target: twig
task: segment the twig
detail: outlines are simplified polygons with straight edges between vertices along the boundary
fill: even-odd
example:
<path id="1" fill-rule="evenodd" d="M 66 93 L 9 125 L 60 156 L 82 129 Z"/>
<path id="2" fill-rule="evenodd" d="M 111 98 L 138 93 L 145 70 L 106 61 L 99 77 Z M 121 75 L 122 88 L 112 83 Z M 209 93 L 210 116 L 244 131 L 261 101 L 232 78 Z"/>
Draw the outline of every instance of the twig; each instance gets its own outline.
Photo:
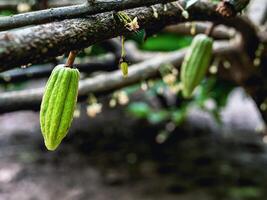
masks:
<path id="1" fill-rule="evenodd" d="M 0 10 L 6 10 L 17 11 L 17 3 L 19 2 L 14 2 L 6 1 L 2 2 L 1 0 L 0 5 Z"/>
<path id="2" fill-rule="evenodd" d="M 80 49 L 85 48 L 95 43 L 130 32 L 123 26 L 115 21 L 111 12 L 107 13 L 100 14 L 82 19 L 72 19 L 23 29 L 0 34 L 0 47 L 1 45 L 0 57 L 1 63 L 0 72 L 23 65 L 32 64 L 43 62 L 54 57 L 61 55 L 74 49 Z M 248 51 L 248 54 L 254 56 L 254 52 L 258 45 L 257 41 L 259 40 L 254 26 L 249 23 L 248 21 L 238 17 L 230 20 L 226 20 L 218 15 L 214 9 L 216 5 L 208 3 L 203 3 L 199 2 L 199 3 L 191 7 L 189 11 L 191 11 L 190 20 L 213 20 L 235 28 L 242 33 L 243 38 L 246 42 L 243 48 Z M 153 7 L 158 10 L 158 17 L 156 18 L 151 11 L 152 9 L 148 7 L 137 8 L 126 11 L 126 13 L 132 17 L 138 17 L 138 22 L 141 28 L 147 28 L 161 26 L 162 24 L 169 25 L 179 22 L 184 22 L 185 20 L 175 6 L 169 5 L 167 12 L 162 4 L 160 4 Z"/>
<path id="3" fill-rule="evenodd" d="M 217 23 L 212 23 L 209 28 L 205 31 L 205 33 L 207 36 L 211 36 L 213 32 L 214 28 L 215 30 L 216 24 Z"/>
<path id="4" fill-rule="evenodd" d="M 17 28 L 29 25 L 35 25 L 42 24 L 59 20 L 69 19 L 89 15 L 111 11 L 115 11 L 139 7 L 143 6 L 147 6 L 159 3 L 166 3 L 174 1 L 176 0 L 172 0 L 125 0 L 121 1 L 115 0 L 110 0 L 106 2 L 96 1 L 92 5 L 88 5 L 88 2 L 80 5 L 69 6 L 63 7 L 44 10 L 15 15 L 6 17 L 0 17 L 0 31 L 3 31 L 14 28 Z"/>
<path id="5" fill-rule="evenodd" d="M 267 110 L 264 108 L 267 102 L 266 99 L 267 95 L 267 91 L 266 87 L 267 83 L 266 79 L 267 73 L 266 69 L 267 63 L 267 54 L 266 54 L 262 57 L 260 66 L 257 67 L 257 72 L 247 80 L 245 84 L 247 92 L 251 95 L 258 107 L 265 122 L 266 124 L 267 122 Z M 255 26 L 259 27 L 263 26 L 267 19 L 267 1 L 256 0 L 252 0 L 248 7 L 247 14 L 249 18 L 255 25 Z M 265 42 L 266 44 L 267 36 L 266 38 L 266 33 L 263 33 L 262 41 L 260 42 Z"/>
<path id="6" fill-rule="evenodd" d="M 183 59 L 186 49 L 184 49 L 163 55 L 154 57 L 153 58 L 138 64 L 130 66 L 129 70 L 129 74 L 127 79 L 123 78 L 120 69 L 113 72 L 96 76 L 92 78 L 85 79 L 80 82 L 79 93 L 80 100 L 92 93 L 96 95 L 103 95 L 132 84 L 137 83 L 143 80 L 159 76 L 159 70 L 162 65 L 167 63 L 171 63 L 177 67 L 179 67 Z M 41 100 L 43 94 L 44 88 L 37 89 L 33 89 L 20 91 L 7 92 L 0 95 L 0 113 L 29 109 L 34 110 L 38 110 Z M 237 50 L 238 46 L 231 44 L 227 42 L 220 42 L 214 44 L 214 53 L 217 55 L 233 54 L 232 53 Z"/>
<path id="7" fill-rule="evenodd" d="M 258 0 L 253 0 L 248 6 L 248 8 L 247 13 L 246 13 L 249 18 L 255 25 L 260 26 L 266 21 L 267 13 L 267 3 L 266 1 Z"/>
<path id="8" fill-rule="evenodd" d="M 72 68 L 75 60 L 78 53 L 78 51 L 71 51 L 69 54 L 68 58 L 66 62 L 65 67 L 68 67 Z"/>
<path id="9" fill-rule="evenodd" d="M 49 1 L 48 6 L 47 4 L 48 8 L 62 7 L 67 6 L 77 5 L 82 3 L 85 1 L 79 0 L 65 0 L 57 1 L 59 0 L 55 0 L 53 1 Z M 12 0 L 14 1 L 6 0 L 1 0 L 0 3 L 0 11 L 5 10 L 14 11 L 12 12 L 17 12 L 18 10 L 18 5 L 22 2 L 19 0 Z M 34 2 L 28 2 L 28 4 L 31 8 L 32 11 L 38 9 L 39 6 L 34 4 Z"/>
<path id="10" fill-rule="evenodd" d="M 210 25 L 210 23 L 208 22 L 194 22 L 190 23 L 183 23 L 171 26 L 166 27 L 164 30 L 165 31 L 178 34 L 181 35 L 193 35 L 197 34 L 202 33 L 204 34 L 207 29 Z M 211 36 L 215 39 L 221 40 L 225 40 L 229 39 L 233 37 L 235 33 L 234 29 L 230 31 L 229 32 L 229 28 L 221 26 L 217 26 L 212 32 L 212 34 Z"/>
<path id="11" fill-rule="evenodd" d="M 100 45 L 104 46 L 109 51 L 114 53 L 107 53 L 103 56 L 91 57 L 87 58 L 79 59 L 80 64 L 73 65 L 80 70 L 79 71 L 84 73 L 89 74 L 96 72 L 103 71 L 108 72 L 113 71 L 118 69 L 118 62 L 120 55 L 120 48 L 121 48 L 120 44 L 116 39 L 112 39 L 104 42 Z M 20 69 L 15 69 L 0 73 L 0 83 L 13 83 L 25 81 L 34 79 L 43 78 L 49 76 L 56 64 L 46 64 L 36 65 L 29 68 L 24 69 L 18 68 Z M 162 54 L 157 52 L 140 51 L 137 46 L 133 42 L 127 41 L 125 47 L 128 53 L 127 56 L 127 61 L 132 64 L 140 62 Z"/>

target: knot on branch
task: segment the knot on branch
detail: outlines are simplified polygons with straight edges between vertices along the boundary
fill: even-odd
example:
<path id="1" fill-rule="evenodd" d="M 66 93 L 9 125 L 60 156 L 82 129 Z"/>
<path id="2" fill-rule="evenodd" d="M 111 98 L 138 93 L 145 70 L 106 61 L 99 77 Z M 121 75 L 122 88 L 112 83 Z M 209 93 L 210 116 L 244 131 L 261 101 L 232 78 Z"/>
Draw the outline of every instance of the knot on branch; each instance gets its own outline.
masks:
<path id="1" fill-rule="evenodd" d="M 223 1 L 218 4 L 216 11 L 222 15 L 222 16 L 227 17 L 233 17 L 237 15 L 240 12 L 248 5 L 249 1 L 250 0 L 221 0 Z"/>
<path id="2" fill-rule="evenodd" d="M 236 13 L 231 5 L 226 2 L 222 1 L 224 2 L 220 2 L 217 7 L 216 10 L 219 13 L 223 16 L 226 17 L 232 17 L 236 15 Z"/>

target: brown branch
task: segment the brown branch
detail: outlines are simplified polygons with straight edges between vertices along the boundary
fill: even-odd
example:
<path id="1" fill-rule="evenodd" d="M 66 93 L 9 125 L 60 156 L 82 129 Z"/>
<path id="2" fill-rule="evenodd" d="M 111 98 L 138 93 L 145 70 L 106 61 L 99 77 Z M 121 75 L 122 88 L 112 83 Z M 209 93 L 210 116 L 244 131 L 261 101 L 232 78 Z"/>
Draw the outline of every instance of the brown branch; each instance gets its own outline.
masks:
<path id="1" fill-rule="evenodd" d="M 261 40 L 261 44 L 265 46 L 264 49 L 263 54 L 259 57 L 256 59 L 260 59 L 260 65 L 256 67 L 254 65 L 254 71 L 250 73 L 250 75 L 248 78 L 242 85 L 251 96 L 254 100 L 258 107 L 265 122 L 266 124 L 267 122 L 267 111 L 265 107 L 267 102 L 267 87 L 266 89 L 267 83 L 266 79 L 267 73 L 266 67 L 267 65 L 267 50 L 266 46 L 267 42 L 266 31 L 262 31 L 259 33 Z M 261 27 L 266 23 L 267 13 L 267 1 L 256 0 L 252 0 L 248 8 L 247 14 L 249 18 L 254 24 L 258 26 L 259 30 L 263 29 Z"/>
<path id="2" fill-rule="evenodd" d="M 176 1 L 174 0 L 145 0 L 147 1 L 139 0 L 125 0 L 121 1 L 115 0 L 110 0 L 105 2 L 96 0 L 87 0 L 84 4 L 62 7 L 49 9 L 31 12 L 4 17 L 0 17 L 0 31 L 5 31 L 9 29 L 23 27 L 23 26 L 43 24 L 60 20 L 69 19 L 90 15 L 112 11 L 117 11 L 144 6 L 148 6 L 159 3 L 166 3 Z M 92 1 L 94 3 L 89 3 Z"/>
<path id="3" fill-rule="evenodd" d="M 0 4 L 0 10 L 6 10 L 17 11 L 17 4 L 18 2 L 3 1 L 1 1 Z"/>
<path id="4" fill-rule="evenodd" d="M 72 68 L 75 61 L 76 57 L 78 53 L 78 51 L 71 51 L 69 54 L 68 58 L 66 62 L 65 66 L 68 67 Z"/>
<path id="5" fill-rule="evenodd" d="M 96 95 L 103 95 L 132 84 L 137 83 L 143 80 L 153 78 L 159 76 L 159 70 L 162 65 L 167 63 L 171 63 L 177 67 L 179 67 L 181 63 L 184 56 L 186 49 L 177 51 L 163 55 L 157 56 L 150 59 L 141 63 L 130 66 L 129 71 L 128 78 L 123 78 L 120 70 L 100 75 L 80 81 L 79 94 L 80 100 L 92 93 Z M 37 89 L 32 89 L 20 91 L 7 92 L 0 95 L 0 113 L 22 110 L 28 109 L 39 110 L 39 106 L 43 95 L 44 88 Z M 224 42 L 220 42 L 214 44 L 214 51 L 215 55 L 220 55 L 231 54 L 236 51 L 237 45 L 232 43 Z"/>
<path id="6" fill-rule="evenodd" d="M 215 30 L 216 24 L 214 23 L 212 23 L 207 29 L 205 32 L 205 33 L 207 36 L 211 36 L 213 32 L 214 28 Z"/>
<path id="7" fill-rule="evenodd" d="M 107 53 L 103 56 L 92 57 L 92 56 L 84 58 L 79 58 L 79 63 L 75 64 L 75 68 L 79 69 L 79 71 L 87 74 L 91 74 L 95 72 L 103 71 L 108 72 L 113 71 L 118 69 L 118 65 L 120 57 L 120 49 L 121 47 L 119 41 L 114 38 L 114 39 L 106 41 L 101 44 L 107 51 L 111 51 L 113 53 Z M 55 63 L 65 63 L 64 59 L 63 61 L 45 64 L 35 65 L 31 67 L 24 69 L 20 68 L 18 69 L 14 69 L 10 70 L 0 73 L 0 83 L 13 83 L 31 80 L 41 78 L 48 77 L 55 66 Z M 132 64 L 143 61 L 162 54 L 157 52 L 140 51 L 134 42 L 127 41 L 125 46 L 127 53 L 127 61 Z M 118 55 L 116 54 L 118 49 Z"/>
<path id="8" fill-rule="evenodd" d="M 252 0 L 248 7 L 248 9 L 247 13 L 246 13 L 249 18 L 255 25 L 260 26 L 266 21 L 267 15 L 267 3 L 266 1 L 258 0 Z"/>
<path id="9" fill-rule="evenodd" d="M 50 0 L 48 3 L 48 8 L 53 8 L 57 7 L 70 6 L 80 4 L 84 2 L 83 0 L 60 0 L 62 1 L 54 0 Z M 19 0 L 11 0 L 13 1 L 7 0 L 1 0 L 0 3 L 0 11 L 5 10 L 14 11 L 12 12 L 17 12 L 18 10 L 18 5 L 22 2 Z M 29 2 L 28 4 L 31 8 L 31 10 L 35 10 L 40 8 L 41 7 L 33 3 Z"/>
<path id="10" fill-rule="evenodd" d="M 200 33 L 205 33 L 205 32 L 210 25 L 210 23 L 208 22 L 193 22 L 189 24 L 187 23 L 183 23 L 166 27 L 166 28 L 163 30 L 171 33 L 175 33 L 181 35 L 191 35 L 193 36 Z M 235 33 L 234 28 L 233 30 L 229 30 L 229 28 L 222 26 L 217 26 L 212 33 L 212 37 L 215 39 L 220 40 L 225 40 L 229 39 L 233 37 Z"/>
<path id="11" fill-rule="evenodd" d="M 3 71 L 23 65 L 43 62 L 52 57 L 58 56 L 66 52 L 73 50 L 87 47 L 95 43 L 124 34 L 129 32 L 126 27 L 114 20 L 113 13 L 109 12 L 107 13 L 99 14 L 85 18 L 66 20 L 49 24 L 7 32 L 0 34 L 0 43 L 1 49 L 0 54 L 1 66 L 0 71 Z M 243 48 L 246 49 L 250 56 L 254 56 L 254 52 L 258 45 L 258 38 L 253 25 L 246 20 L 239 17 L 231 19 L 225 19 L 217 14 L 215 10 L 215 5 L 210 3 L 200 2 L 189 8 L 190 16 L 190 21 L 195 20 L 199 20 L 203 21 L 208 20 L 213 21 L 234 27 L 242 33 L 245 42 Z M 151 7 L 145 7 L 132 9 L 125 11 L 132 17 L 138 17 L 139 24 L 141 28 L 153 28 L 164 25 L 164 26 L 186 21 L 184 20 L 180 10 L 172 4 L 167 5 L 167 12 L 162 4 L 154 6 L 158 13 L 157 19 L 155 16 Z"/>

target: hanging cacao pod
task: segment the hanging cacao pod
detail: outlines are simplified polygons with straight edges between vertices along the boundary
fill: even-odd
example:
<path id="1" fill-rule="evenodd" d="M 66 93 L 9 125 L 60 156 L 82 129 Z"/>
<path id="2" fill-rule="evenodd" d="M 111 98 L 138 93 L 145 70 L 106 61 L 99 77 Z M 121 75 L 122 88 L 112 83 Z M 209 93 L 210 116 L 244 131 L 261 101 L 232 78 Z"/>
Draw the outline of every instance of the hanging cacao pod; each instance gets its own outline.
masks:
<path id="1" fill-rule="evenodd" d="M 55 150 L 61 142 L 66 135 L 73 119 L 73 115 L 77 100 L 79 79 L 79 71 L 76 69 L 70 68 L 63 65 L 59 65 L 54 68 L 48 81 L 46 86 L 41 105 L 40 114 L 40 124 L 42 133 L 44 138 L 45 144 L 48 150 Z"/>
<path id="2" fill-rule="evenodd" d="M 212 54 L 212 49 L 213 39 L 203 34 L 197 34 L 199 35 L 195 36 L 185 56 L 181 69 L 181 79 L 183 87 L 182 92 L 182 93 L 185 98 L 190 98 L 194 90 L 200 83 L 204 77 L 210 63 Z"/>

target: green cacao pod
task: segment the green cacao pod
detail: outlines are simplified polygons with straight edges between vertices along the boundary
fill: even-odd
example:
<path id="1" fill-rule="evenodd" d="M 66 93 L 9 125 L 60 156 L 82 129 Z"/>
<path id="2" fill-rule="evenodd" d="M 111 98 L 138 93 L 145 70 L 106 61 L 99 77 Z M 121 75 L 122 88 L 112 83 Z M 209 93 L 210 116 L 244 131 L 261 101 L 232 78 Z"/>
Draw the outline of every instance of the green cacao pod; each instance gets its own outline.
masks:
<path id="1" fill-rule="evenodd" d="M 203 34 L 197 34 L 199 35 L 195 36 L 188 51 L 185 56 L 181 69 L 181 79 L 183 87 L 182 92 L 184 97 L 186 98 L 190 98 L 194 90 L 200 83 L 204 77 L 210 63 L 212 55 L 212 49 L 213 39 Z"/>
<path id="2" fill-rule="evenodd" d="M 40 124 L 42 133 L 44 138 L 45 144 L 48 150 L 55 150 L 61 142 L 66 135 L 71 124 L 75 107 L 77 101 L 79 78 L 79 71 L 76 69 L 70 68 L 63 65 L 59 65 L 54 68 L 48 81 L 46 86 L 41 105 L 40 114 Z"/>

